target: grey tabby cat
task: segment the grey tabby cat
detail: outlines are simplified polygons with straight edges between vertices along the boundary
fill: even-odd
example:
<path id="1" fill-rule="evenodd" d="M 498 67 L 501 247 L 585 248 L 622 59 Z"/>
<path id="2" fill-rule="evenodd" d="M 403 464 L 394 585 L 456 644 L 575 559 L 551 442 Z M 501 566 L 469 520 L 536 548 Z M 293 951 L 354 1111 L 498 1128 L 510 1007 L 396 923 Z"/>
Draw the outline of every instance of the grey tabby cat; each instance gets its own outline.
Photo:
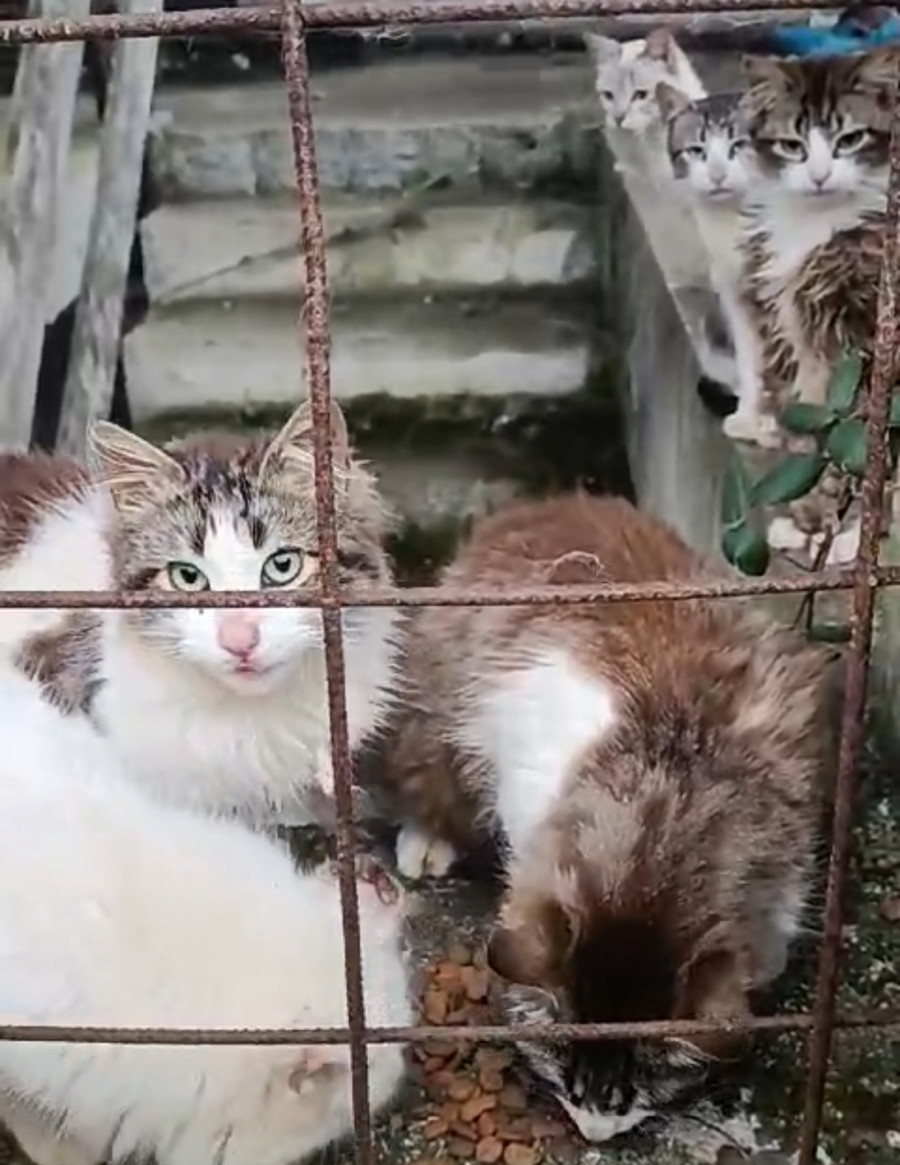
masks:
<path id="1" fill-rule="evenodd" d="M 668 126 L 667 141 L 668 153 L 675 179 L 689 191 L 696 225 L 708 259 L 711 284 L 718 295 L 734 350 L 724 363 L 716 350 L 707 354 L 704 362 L 713 368 L 711 357 L 724 366 L 717 378 L 730 386 L 738 400 L 738 409 L 724 423 L 730 435 L 766 440 L 759 408 L 763 371 L 763 343 L 756 316 L 743 291 L 744 262 L 740 246 L 746 226 L 745 211 L 752 202 L 758 175 L 755 152 L 750 141 L 746 115 L 738 92 L 715 94 L 700 101 L 690 101 L 672 87 L 662 82 L 657 88 L 657 96 Z"/>
<path id="2" fill-rule="evenodd" d="M 809 344 L 801 315 L 810 291 L 808 262 L 817 250 L 847 232 L 854 232 L 884 210 L 888 170 L 888 146 L 893 87 L 899 61 L 896 49 L 882 49 L 866 54 L 804 59 L 746 58 L 744 65 L 750 86 L 742 102 L 762 175 L 760 209 L 745 241 L 747 291 L 764 316 L 769 338 L 766 369 L 779 389 L 811 403 L 823 401 L 832 361 L 820 347 Z"/>

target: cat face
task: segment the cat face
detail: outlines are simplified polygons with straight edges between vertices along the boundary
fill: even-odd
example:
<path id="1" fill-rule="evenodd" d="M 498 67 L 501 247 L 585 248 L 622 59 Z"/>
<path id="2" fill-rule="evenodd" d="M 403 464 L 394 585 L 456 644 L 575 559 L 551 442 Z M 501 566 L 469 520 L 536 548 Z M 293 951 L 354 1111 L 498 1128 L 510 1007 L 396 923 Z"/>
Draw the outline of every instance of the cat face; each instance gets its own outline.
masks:
<path id="1" fill-rule="evenodd" d="M 159 590 L 199 595 L 216 591 L 296 590 L 316 583 L 320 571 L 314 504 L 310 415 L 304 404 L 274 439 L 251 442 L 221 436 L 187 441 L 163 451 L 113 425 L 98 425 L 93 436 L 92 456 L 97 480 L 108 488 L 117 509 L 112 538 L 116 585 L 126 591 Z M 145 642 L 164 655 L 185 661 L 240 692 L 266 692 L 282 683 L 309 651 L 322 647 L 322 619 L 318 609 L 288 607 L 267 609 L 226 609 L 136 610 L 123 616 Z M 340 575 L 345 584 L 388 582 L 388 569 L 381 548 L 381 513 L 369 476 L 350 460 L 343 420 L 336 411 L 333 423 Z M 364 634 L 371 611 L 352 609 L 342 613 L 346 637 Z"/>
<path id="2" fill-rule="evenodd" d="M 755 178 L 755 158 L 746 123 L 737 94 L 719 94 L 698 102 L 687 102 L 677 90 L 662 82 L 656 90 L 660 105 L 668 120 L 668 150 L 675 178 L 685 180 L 698 198 L 721 202 L 741 202 Z"/>
<path id="3" fill-rule="evenodd" d="M 514 889 L 504 908 L 504 921 L 489 942 L 489 965 L 507 981 L 500 993 L 500 1006 L 510 1023 L 623 1023 L 739 1013 L 747 1006 L 728 955 L 705 955 L 682 968 L 659 917 L 615 916 L 601 909 L 592 922 L 590 910 L 579 917 L 554 899 L 532 900 L 520 914 Z M 518 1052 L 542 1086 L 556 1098 L 586 1139 L 600 1142 L 629 1131 L 653 1116 L 684 1105 L 702 1090 L 718 1052 L 728 1047 L 727 1037 L 715 1036 L 689 1041 L 677 1039 L 622 1039 L 521 1044 Z"/>
<path id="4" fill-rule="evenodd" d="M 595 89 L 607 124 L 640 135 L 661 124 L 661 115 L 656 96 L 656 87 L 662 80 L 677 85 L 677 47 L 668 33 L 657 32 L 646 39 L 623 42 L 596 35 L 589 35 L 585 38 L 595 66 Z"/>
<path id="5" fill-rule="evenodd" d="M 775 58 L 745 58 L 744 68 L 750 84 L 742 102 L 763 177 L 795 196 L 814 197 L 828 196 L 848 197 L 868 186 L 887 187 L 892 78 L 896 68 L 896 56 L 886 49 L 867 54 L 827 58 L 779 59 Z"/>
<path id="6" fill-rule="evenodd" d="M 672 1040 L 648 1041 L 605 1041 L 521 1044 L 517 1050 L 522 1061 L 542 1089 L 547 1091 L 561 1106 L 586 1140 L 601 1143 L 630 1131 L 651 1118 L 687 1103 L 701 1091 L 710 1071 L 710 1060 L 687 1042 Z M 589 1017 L 570 1010 L 559 995 L 520 985 L 510 985 L 500 996 L 500 1007 L 507 1023 L 593 1022 Z"/>

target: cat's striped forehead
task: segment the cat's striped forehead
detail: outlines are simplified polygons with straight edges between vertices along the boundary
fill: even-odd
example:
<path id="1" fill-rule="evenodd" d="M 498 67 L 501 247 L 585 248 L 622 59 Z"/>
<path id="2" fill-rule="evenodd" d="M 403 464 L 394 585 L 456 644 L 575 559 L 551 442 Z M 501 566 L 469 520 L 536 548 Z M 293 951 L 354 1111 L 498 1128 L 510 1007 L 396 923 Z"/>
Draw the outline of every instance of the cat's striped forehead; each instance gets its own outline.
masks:
<path id="1" fill-rule="evenodd" d="M 183 477 L 178 493 L 171 498 L 166 509 L 173 525 L 196 553 L 201 554 L 208 535 L 223 521 L 247 530 L 252 545 L 258 549 L 283 526 L 307 518 L 302 496 L 293 498 L 293 505 L 288 509 L 277 495 L 261 486 L 260 472 L 267 443 L 265 439 L 246 441 L 227 433 L 174 444 L 167 450 L 181 466 Z M 313 505 L 310 480 L 309 506 Z"/>
<path id="2" fill-rule="evenodd" d="M 758 61 L 751 69 L 751 85 L 743 104 L 750 114 L 755 132 L 764 137 L 788 135 L 804 136 L 812 129 L 822 129 L 829 133 L 839 133 L 851 128 L 865 128 L 879 134 L 889 132 L 891 78 L 880 63 L 880 56 L 870 55 Z"/>
<path id="3" fill-rule="evenodd" d="M 691 104 L 671 118 L 669 129 L 669 152 L 677 153 L 693 145 L 705 144 L 709 139 L 715 137 L 735 140 L 745 138 L 747 131 L 746 119 L 740 105 L 740 95 L 736 93 L 721 93 Z"/>

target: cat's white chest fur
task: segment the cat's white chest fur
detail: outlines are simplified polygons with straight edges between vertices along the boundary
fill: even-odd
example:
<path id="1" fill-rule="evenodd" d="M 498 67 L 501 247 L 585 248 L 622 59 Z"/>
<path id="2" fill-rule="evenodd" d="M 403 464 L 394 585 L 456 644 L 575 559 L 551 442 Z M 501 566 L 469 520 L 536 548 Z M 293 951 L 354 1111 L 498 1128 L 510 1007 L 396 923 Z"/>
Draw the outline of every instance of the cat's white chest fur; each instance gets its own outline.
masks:
<path id="1" fill-rule="evenodd" d="M 858 224 L 863 214 L 883 203 L 883 195 L 874 192 L 870 201 L 862 196 L 852 199 L 829 199 L 827 195 L 815 200 L 788 196 L 772 199 L 763 210 L 763 220 L 769 236 L 769 257 L 763 273 L 765 278 L 775 284 L 783 283 L 792 277 L 809 254 L 816 248 L 828 242 L 834 233 L 852 228 Z"/>
<path id="2" fill-rule="evenodd" d="M 303 807 L 303 790 L 330 782 L 329 716 L 323 651 L 307 650 L 288 679 L 273 691 L 256 695 L 235 693 L 195 669 L 166 660 L 116 623 L 117 615 L 109 615 L 105 633 L 102 682 L 93 709 L 101 730 L 133 778 L 162 800 L 212 813 L 234 811 L 255 826 L 302 824 L 309 819 Z M 346 644 L 348 730 L 352 748 L 379 728 L 386 709 L 395 651 L 390 633 L 392 614 L 384 611 L 383 625 L 359 642 Z"/>
<path id="3" fill-rule="evenodd" d="M 553 809 L 585 750 L 608 734 L 616 722 L 615 696 L 609 684 L 580 667 L 568 652 L 559 648 L 548 648 L 537 653 L 529 666 L 496 674 L 482 686 L 471 720 L 462 727 L 460 745 L 486 760 L 491 775 L 484 793 L 494 803 L 497 817 L 515 854 L 522 851 L 535 827 L 541 823 Z"/>

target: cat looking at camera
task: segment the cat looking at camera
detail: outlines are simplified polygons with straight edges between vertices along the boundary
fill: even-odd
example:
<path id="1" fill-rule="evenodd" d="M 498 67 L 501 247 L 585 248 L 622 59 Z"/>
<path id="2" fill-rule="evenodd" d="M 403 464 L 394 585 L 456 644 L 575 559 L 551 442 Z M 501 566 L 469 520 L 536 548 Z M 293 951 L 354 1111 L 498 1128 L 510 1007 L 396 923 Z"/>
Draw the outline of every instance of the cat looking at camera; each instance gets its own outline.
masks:
<path id="1" fill-rule="evenodd" d="M 766 373 L 789 394 L 809 403 L 823 403 L 832 363 L 806 341 L 799 314 L 803 302 L 802 277 L 809 256 L 842 232 L 851 232 L 885 208 L 892 93 L 900 57 L 895 49 L 887 48 L 863 54 L 797 59 L 750 57 L 743 62 L 748 87 L 742 102 L 759 165 L 761 197 L 744 241 L 747 292 L 763 314 L 767 336 Z"/>
<path id="2" fill-rule="evenodd" d="M 30 626 L 21 614 L 14 648 L 23 667 L 74 708 L 84 710 L 133 778 L 166 801 L 209 812 L 237 813 L 253 825 L 294 824 L 309 819 L 309 795 L 329 786 L 329 739 L 321 612 L 317 609 L 287 606 L 269 609 L 127 609 L 71 615 L 38 613 Z M 207 432 L 159 448 L 111 424 L 98 423 L 91 434 L 90 474 L 65 459 L 4 457 L 0 469 L 0 588 L 46 589 L 60 586 L 204 596 L 220 590 L 290 592 L 317 582 L 319 558 L 314 499 L 310 409 L 304 403 L 277 434 L 251 437 Z M 343 418 L 335 405 L 332 420 L 339 581 L 365 589 L 390 583 L 390 570 L 383 547 L 387 518 L 373 476 L 350 449 Z M 342 612 L 351 748 L 378 732 L 388 706 L 395 656 L 396 614 L 384 609 L 354 608 Z"/>
<path id="3" fill-rule="evenodd" d="M 53 709 L 37 685 L 0 663 L 0 841 L 4 857 L 0 874 L 0 1005 L 5 1023 L 115 1027 L 288 1028 L 347 1027 L 343 937 L 337 879 L 329 866 L 301 874 L 281 845 L 232 821 L 217 820 L 161 804 L 130 781 L 86 721 Z M 35 1165 L 92 1165 L 153 1158 L 161 1165 L 287 1165 L 348 1135 L 352 1128 L 350 1065 L 347 1045 L 138 1045 L 3 1041 L 0 1045 L 0 1115 Z M 363 866 L 358 886 L 366 1016 L 370 1026 L 407 1026 L 412 1018 L 402 946 L 403 912 L 399 894 L 385 895 Z M 370 1104 L 375 1113 L 392 1101 L 403 1079 L 403 1050 L 398 1044 L 368 1046 Z"/>
<path id="4" fill-rule="evenodd" d="M 667 150 L 675 179 L 687 189 L 701 242 L 709 259 L 710 281 L 720 300 L 734 349 L 726 382 L 738 399 L 738 410 L 725 420 L 728 434 L 766 439 L 760 408 L 763 374 L 763 340 L 753 308 L 743 291 L 744 262 L 740 246 L 746 229 L 746 212 L 752 204 L 758 175 L 755 153 L 750 140 L 747 119 L 741 103 L 741 93 L 721 93 L 693 102 L 665 81 L 657 86 L 657 97 L 667 125 Z"/>
<path id="5" fill-rule="evenodd" d="M 823 704 L 826 663 L 800 637 L 725 600 L 430 609 L 415 614 L 405 657 L 406 689 L 390 745 L 389 777 L 402 808 L 397 863 L 408 877 L 445 873 L 455 858 L 496 837 L 505 869 L 501 920 L 489 943 L 490 964 L 506 980 L 503 1007 L 513 1021 L 607 1022 L 670 1019 L 740 1019 L 750 1011 L 750 992 L 780 975 L 802 922 L 813 869 L 827 738 Z M 480 522 L 442 580 L 454 588 L 709 580 L 711 571 L 663 524 L 621 500 L 576 495 L 514 505 Z M 522 1045 L 522 1055 L 588 1138 L 603 1141 L 687 1099 L 734 1044 L 721 1036 Z"/>

